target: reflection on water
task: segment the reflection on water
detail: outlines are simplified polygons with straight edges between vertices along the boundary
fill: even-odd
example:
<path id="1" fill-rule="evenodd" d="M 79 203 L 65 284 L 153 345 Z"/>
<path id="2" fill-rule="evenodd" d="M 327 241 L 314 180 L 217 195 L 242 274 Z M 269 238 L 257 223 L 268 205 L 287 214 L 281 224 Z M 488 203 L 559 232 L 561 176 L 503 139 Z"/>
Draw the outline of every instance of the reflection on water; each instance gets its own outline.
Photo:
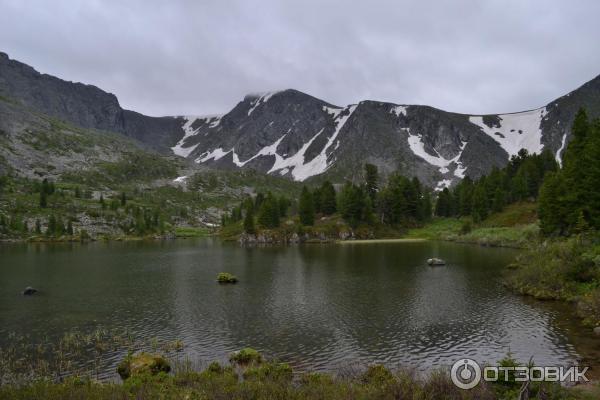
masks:
<path id="1" fill-rule="evenodd" d="M 452 364 L 460 356 L 493 363 L 510 351 L 519 359 L 526 360 L 533 356 L 537 365 L 560 365 L 573 363 L 580 356 L 569 341 L 567 328 L 556 323 L 558 311 L 510 294 L 500 284 L 500 271 L 515 255 L 515 251 L 435 242 L 245 248 L 211 239 L 184 241 L 0 246 L 0 341 L 5 340 L 8 332 L 31 333 L 33 337 L 57 337 L 76 327 L 82 330 L 100 325 L 109 329 L 126 327 L 136 335 L 170 340 L 183 339 L 190 358 L 200 360 L 224 360 L 230 352 L 246 346 L 253 347 L 302 369 L 333 370 L 351 362 L 409 366 L 424 370 L 437 366 Z M 239 276 L 240 284 L 228 286 L 215 284 L 216 274 L 223 270 Z M 39 296 L 25 298 L 18 293 L 28 284 L 42 290 Z M 428 267 L 424 261 L 435 255 L 448 261 L 447 267 Z"/>

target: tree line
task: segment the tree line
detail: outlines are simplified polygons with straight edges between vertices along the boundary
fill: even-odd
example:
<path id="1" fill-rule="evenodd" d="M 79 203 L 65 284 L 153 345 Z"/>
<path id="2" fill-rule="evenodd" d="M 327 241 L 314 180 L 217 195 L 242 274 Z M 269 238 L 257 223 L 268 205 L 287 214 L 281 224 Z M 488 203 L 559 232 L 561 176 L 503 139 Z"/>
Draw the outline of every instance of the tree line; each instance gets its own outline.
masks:
<path id="1" fill-rule="evenodd" d="M 471 216 L 475 223 L 485 220 L 490 213 L 501 212 L 507 204 L 528 200 L 533 201 L 537 199 L 539 190 L 547 173 L 557 171 L 558 165 L 553 155 L 548 151 L 544 151 L 540 154 L 530 154 L 523 148 L 516 156 L 512 156 L 507 166 L 501 169 L 495 168 L 487 175 L 474 181 L 468 176 L 451 189 L 445 188 L 439 193 L 435 208 L 435 215 L 442 217 L 452 217 Z"/>
<path id="2" fill-rule="evenodd" d="M 313 226 L 318 216 L 330 216 L 338 213 L 352 228 L 364 224 L 372 225 L 377 223 L 395 226 L 415 224 L 429 220 L 432 215 L 432 197 L 430 191 L 423 187 L 417 178 L 409 179 L 398 174 L 392 174 L 384 185 L 380 185 L 377 166 L 366 164 L 364 168 L 364 181 L 359 183 L 346 182 L 337 192 L 331 181 L 325 181 L 319 186 L 312 188 L 304 186 L 299 197 L 297 204 L 284 196 L 277 197 L 271 193 L 264 194 L 258 193 L 255 198 L 248 197 L 221 218 L 223 226 L 242 221 L 245 233 L 256 233 L 256 225 L 262 228 L 271 229 L 279 227 L 282 219 L 291 216 L 297 216 L 301 226 Z"/>

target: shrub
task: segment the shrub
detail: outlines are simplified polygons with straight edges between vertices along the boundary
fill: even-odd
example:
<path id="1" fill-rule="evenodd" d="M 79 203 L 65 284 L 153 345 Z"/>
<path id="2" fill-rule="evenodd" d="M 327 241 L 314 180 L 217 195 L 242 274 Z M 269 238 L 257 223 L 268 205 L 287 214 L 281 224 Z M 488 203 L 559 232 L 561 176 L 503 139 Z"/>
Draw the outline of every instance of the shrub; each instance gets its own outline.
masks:
<path id="1" fill-rule="evenodd" d="M 252 363 L 255 364 L 260 364 L 263 360 L 262 356 L 257 350 L 250 348 L 246 348 L 234 353 L 229 358 L 230 362 L 241 365 L 247 365 Z"/>

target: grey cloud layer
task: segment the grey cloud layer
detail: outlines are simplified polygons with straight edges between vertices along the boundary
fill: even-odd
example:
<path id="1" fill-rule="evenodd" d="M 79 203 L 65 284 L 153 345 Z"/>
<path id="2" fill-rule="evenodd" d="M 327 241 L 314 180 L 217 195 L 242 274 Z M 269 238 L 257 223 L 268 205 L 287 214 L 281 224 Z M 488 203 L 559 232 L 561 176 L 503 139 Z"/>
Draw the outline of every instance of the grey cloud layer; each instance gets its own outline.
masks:
<path id="1" fill-rule="evenodd" d="M 227 111 L 247 93 L 267 91 L 292 87 L 339 105 L 370 99 L 413 104 L 427 104 L 451 111 L 477 113 L 516 111 L 540 106 L 600 74 L 600 54 L 597 50 L 600 32 L 596 17 L 600 12 L 600 1 L 376 1 L 366 2 L 305 0 L 301 1 L 150 1 L 0 0 L 0 50 L 45 72 L 70 80 L 94 84 L 117 95 L 124 107 L 152 115 L 209 114 Z"/>

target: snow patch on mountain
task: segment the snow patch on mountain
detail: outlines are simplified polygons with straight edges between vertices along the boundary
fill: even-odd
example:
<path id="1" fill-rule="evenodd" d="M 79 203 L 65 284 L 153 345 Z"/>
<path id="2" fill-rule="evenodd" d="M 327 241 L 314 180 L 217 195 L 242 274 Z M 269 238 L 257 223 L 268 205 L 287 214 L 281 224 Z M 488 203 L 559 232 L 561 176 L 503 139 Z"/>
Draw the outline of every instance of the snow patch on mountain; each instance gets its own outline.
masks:
<path id="1" fill-rule="evenodd" d="M 500 122 L 500 127 L 490 127 L 484 123 L 482 116 L 470 116 L 468 121 L 480 127 L 483 132 L 492 138 L 511 156 L 516 155 L 522 148 L 526 149 L 529 153 L 541 153 L 543 146 L 541 142 L 542 136 L 541 123 L 547 112 L 546 107 L 535 110 L 511 114 L 506 114 L 498 115 Z"/>
<path id="2" fill-rule="evenodd" d="M 562 152 L 563 152 L 566 145 L 567 132 L 563 136 L 560 148 L 558 149 L 556 153 L 555 158 L 561 168 L 562 168 Z"/>
<path id="3" fill-rule="evenodd" d="M 452 179 L 444 179 L 440 181 L 439 181 L 436 186 L 435 191 L 441 191 L 446 188 L 448 188 L 450 187 L 452 183 Z"/>
<path id="4" fill-rule="evenodd" d="M 187 157 L 199 144 L 187 147 L 184 146 L 185 142 L 189 137 L 197 135 L 200 129 L 192 129 L 193 123 L 199 119 L 203 119 L 205 117 L 191 116 L 184 116 L 181 118 L 185 119 L 185 123 L 181 126 L 184 132 L 184 136 L 178 141 L 176 145 L 170 148 L 174 154 L 183 157 Z"/>
<path id="5" fill-rule="evenodd" d="M 325 113 L 332 116 L 333 119 L 335 120 L 344 109 L 342 108 L 336 108 L 325 106 L 322 107 L 322 108 Z"/>
<path id="6" fill-rule="evenodd" d="M 251 107 L 246 115 L 250 116 L 252 113 L 259 105 L 267 103 L 272 96 L 278 93 L 279 92 L 270 92 L 259 95 L 251 103 Z"/>
<path id="7" fill-rule="evenodd" d="M 399 117 L 401 115 L 407 116 L 407 106 L 399 105 L 396 106 L 392 106 L 390 113 L 395 115 Z"/>
<path id="8" fill-rule="evenodd" d="M 459 160 L 462 155 L 463 151 L 467 144 L 467 142 L 462 142 L 461 144 L 460 151 L 457 156 L 449 160 L 440 155 L 438 151 L 434 148 L 436 155 L 434 156 L 426 152 L 424 143 L 423 143 L 421 135 L 411 135 L 408 128 L 404 128 L 408 133 L 408 140 L 409 146 L 413 153 L 426 161 L 430 164 L 439 167 L 440 173 L 445 174 L 449 172 L 449 165 L 456 164 L 457 166 L 454 172 L 455 176 L 462 178 L 466 169 Z"/>

